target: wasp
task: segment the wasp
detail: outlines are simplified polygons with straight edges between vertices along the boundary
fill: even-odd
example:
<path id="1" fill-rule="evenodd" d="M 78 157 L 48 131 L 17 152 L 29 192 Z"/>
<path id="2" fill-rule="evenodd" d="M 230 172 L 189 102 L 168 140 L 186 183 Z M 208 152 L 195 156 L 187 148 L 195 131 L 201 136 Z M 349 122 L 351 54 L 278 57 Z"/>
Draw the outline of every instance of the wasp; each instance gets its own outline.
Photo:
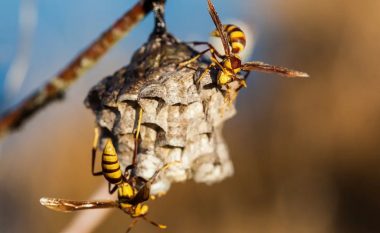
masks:
<path id="1" fill-rule="evenodd" d="M 40 203 L 44 206 L 53 210 L 61 212 L 69 212 L 88 209 L 111 208 L 119 208 L 130 216 L 133 220 L 126 231 L 129 232 L 138 221 L 140 219 L 142 219 L 161 229 L 167 228 L 166 225 L 156 223 L 146 217 L 149 209 L 148 205 L 144 204 L 150 197 L 150 188 L 161 171 L 165 170 L 175 162 L 171 163 L 165 165 L 155 172 L 151 178 L 147 180 L 140 176 L 136 176 L 134 171 L 136 163 L 134 162 L 125 169 L 124 173 L 122 173 L 115 148 L 111 139 L 107 139 L 105 147 L 102 154 L 102 172 L 96 172 L 92 171 L 94 175 L 102 174 L 109 183 L 109 191 L 112 195 L 117 189 L 118 199 L 116 200 L 105 200 L 83 201 L 68 200 L 59 198 L 50 198 L 44 197 L 40 199 Z M 136 157 L 137 150 L 135 147 L 134 158 Z M 136 133 L 138 139 L 139 130 L 139 126 Z M 94 161 L 92 167 L 94 170 Z M 113 183 L 114 187 L 110 188 Z M 141 110 L 140 112 L 140 120 L 141 118 Z"/>
<path id="2" fill-rule="evenodd" d="M 117 188 L 117 185 L 121 183 L 123 178 L 122 173 L 120 169 L 120 166 L 117 155 L 114 149 L 112 142 L 111 141 L 111 145 L 107 142 L 106 146 L 104 149 L 102 156 L 102 161 L 101 165 L 103 170 L 95 173 L 95 165 L 96 155 L 99 138 L 99 129 L 95 128 L 94 138 L 93 142 L 92 151 L 92 160 L 91 169 L 92 175 L 97 176 L 103 176 L 108 182 L 108 190 L 110 194 L 114 193 Z M 131 170 L 131 172 L 134 172 L 134 168 L 137 161 L 138 148 L 140 132 L 142 119 L 143 110 L 141 107 L 138 112 L 136 128 L 134 131 L 134 151 L 132 160 L 132 164 L 126 168 L 126 171 Z M 111 186 L 113 185 L 115 186 L 112 189 Z"/>
<path id="3" fill-rule="evenodd" d="M 228 92 L 229 88 L 228 83 L 237 80 L 240 84 L 239 89 L 246 86 L 245 80 L 250 71 L 257 71 L 271 73 L 275 73 L 288 78 L 305 78 L 310 76 L 306 73 L 278 66 L 267 64 L 260 61 L 255 61 L 243 63 L 239 54 L 245 47 L 246 41 L 245 33 L 238 27 L 230 24 L 223 26 L 212 2 L 208 0 L 208 11 L 216 27 L 216 28 L 211 34 L 211 36 L 220 37 L 224 50 L 224 55 L 219 53 L 210 43 L 204 42 L 189 42 L 194 45 L 205 45 L 209 47 L 206 50 L 202 51 L 192 58 L 179 64 L 180 68 L 185 66 L 200 58 L 205 53 L 210 52 L 211 56 L 211 63 L 204 71 L 199 78 L 198 82 L 212 69 L 217 66 L 219 69 L 217 76 L 217 84 L 220 86 L 226 86 Z M 244 78 L 240 78 L 236 75 L 245 70 L 247 73 Z"/>

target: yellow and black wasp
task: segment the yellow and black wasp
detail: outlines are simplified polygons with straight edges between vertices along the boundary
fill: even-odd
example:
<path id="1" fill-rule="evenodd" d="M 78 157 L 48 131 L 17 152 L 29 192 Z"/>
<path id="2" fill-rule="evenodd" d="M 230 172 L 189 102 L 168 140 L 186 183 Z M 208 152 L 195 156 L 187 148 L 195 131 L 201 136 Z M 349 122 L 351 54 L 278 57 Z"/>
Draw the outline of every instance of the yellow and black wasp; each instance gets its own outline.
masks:
<path id="1" fill-rule="evenodd" d="M 134 164 L 128 166 L 123 175 L 122 173 L 115 149 L 110 138 L 107 142 L 102 155 L 102 173 L 109 182 L 110 183 L 116 186 L 109 192 L 112 193 L 117 190 L 118 194 L 118 198 L 116 201 L 108 200 L 86 201 L 78 201 L 55 198 L 49 198 L 43 197 L 40 201 L 42 205 L 53 210 L 63 212 L 69 212 L 88 209 L 111 208 L 118 208 L 122 210 L 134 219 L 128 228 L 127 232 L 129 232 L 139 219 L 143 219 L 156 226 L 161 229 L 165 229 L 166 225 L 159 224 L 151 220 L 146 217 L 149 208 L 144 202 L 148 200 L 150 196 L 150 187 L 160 172 L 170 166 L 170 164 L 165 165 L 160 169 L 156 171 L 152 177 L 148 180 L 138 176 L 133 175 L 132 171 Z"/>
<path id="2" fill-rule="evenodd" d="M 105 150 L 107 147 L 108 143 L 107 143 L 102 155 L 102 161 L 101 165 L 103 170 L 95 173 L 95 165 L 96 155 L 99 138 L 99 129 L 95 127 L 94 139 L 92 149 L 92 158 L 91 171 L 93 176 L 99 176 L 103 175 L 108 182 L 109 188 L 109 192 L 110 194 L 114 193 L 117 188 L 117 185 L 121 183 L 123 175 L 120 169 L 120 166 L 117 155 L 115 151 L 110 151 L 107 154 Z M 131 165 L 126 168 L 126 171 L 130 170 L 133 174 L 137 160 L 138 148 L 142 118 L 143 110 L 141 107 L 138 112 L 136 129 L 134 131 L 134 151 Z M 115 187 L 111 188 L 112 184 Z"/>
<path id="3" fill-rule="evenodd" d="M 205 45 L 209 47 L 192 58 L 179 64 L 179 67 L 183 67 L 198 59 L 205 53 L 210 52 L 211 56 L 211 63 L 202 74 L 198 80 L 198 82 L 212 69 L 215 67 L 219 68 L 217 79 L 217 84 L 220 86 L 226 86 L 228 91 L 227 84 L 236 80 L 240 82 L 241 87 L 246 87 L 245 78 L 240 78 L 236 75 L 242 71 L 258 71 L 262 72 L 275 73 L 288 78 L 309 77 L 309 75 L 303 72 L 293 70 L 283 67 L 272 65 L 257 61 L 242 63 L 239 53 L 245 48 L 246 42 L 246 38 L 244 32 L 239 27 L 230 24 L 226 25 L 222 25 L 214 6 L 211 0 L 208 0 L 208 11 L 217 29 L 211 33 L 211 36 L 219 37 L 222 42 L 224 50 L 224 55 L 220 54 L 210 43 L 204 42 L 190 42 L 195 45 Z M 221 58 L 221 61 L 217 60 Z"/>
<path id="4" fill-rule="evenodd" d="M 129 215 L 133 220 L 127 230 L 128 233 L 137 222 L 139 219 L 143 219 L 156 226 L 161 229 L 165 229 L 166 225 L 159 224 L 151 220 L 146 217 L 149 208 L 144 202 L 148 200 L 150 196 L 150 187 L 160 172 L 169 167 L 171 163 L 164 165 L 161 169 L 157 170 L 151 178 L 147 180 L 139 176 L 136 176 L 134 172 L 137 153 L 137 146 L 135 149 L 133 163 L 125 169 L 124 174 L 122 173 L 116 151 L 111 139 L 107 139 L 105 147 L 102 154 L 102 171 L 98 172 L 94 172 L 94 162 L 96 150 L 93 152 L 92 173 L 95 175 L 103 175 L 109 183 L 109 191 L 112 195 L 117 189 L 118 199 L 115 201 L 110 200 L 96 201 L 78 201 L 55 198 L 41 198 L 40 203 L 46 207 L 56 211 L 65 212 L 69 212 L 88 209 L 111 208 L 119 208 Z M 135 136 L 135 143 L 139 135 L 139 131 L 141 120 L 141 110 L 139 120 L 139 121 Z M 96 134 L 94 138 L 98 138 Z M 111 185 L 115 185 L 112 189 Z"/>

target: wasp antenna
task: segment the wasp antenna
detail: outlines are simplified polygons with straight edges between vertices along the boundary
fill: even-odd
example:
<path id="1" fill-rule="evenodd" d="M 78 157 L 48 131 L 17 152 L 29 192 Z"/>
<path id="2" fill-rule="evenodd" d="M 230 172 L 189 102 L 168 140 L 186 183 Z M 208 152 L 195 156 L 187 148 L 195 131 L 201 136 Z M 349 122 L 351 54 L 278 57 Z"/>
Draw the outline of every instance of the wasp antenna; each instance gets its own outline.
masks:
<path id="1" fill-rule="evenodd" d="M 99 129 L 100 128 L 96 127 L 94 129 L 94 134 L 93 145 L 92 149 L 93 153 L 96 153 L 97 148 L 99 139 Z"/>
<path id="2" fill-rule="evenodd" d="M 135 132 L 134 133 L 134 151 L 132 161 L 132 173 L 136 172 L 135 171 L 134 169 L 137 162 L 137 158 L 138 150 L 139 141 L 141 126 L 142 121 L 143 111 L 142 107 L 140 107 L 137 118 L 138 118 Z"/>
<path id="3" fill-rule="evenodd" d="M 166 164 L 154 173 L 154 175 L 150 178 L 148 182 L 152 184 L 152 182 L 153 184 L 155 180 L 159 174 L 161 172 L 176 164 L 181 164 L 181 161 L 174 161 Z"/>
<path id="4" fill-rule="evenodd" d="M 157 223 L 149 219 L 145 216 L 141 217 L 146 221 L 155 226 L 161 229 L 166 229 L 167 227 L 166 225 Z"/>

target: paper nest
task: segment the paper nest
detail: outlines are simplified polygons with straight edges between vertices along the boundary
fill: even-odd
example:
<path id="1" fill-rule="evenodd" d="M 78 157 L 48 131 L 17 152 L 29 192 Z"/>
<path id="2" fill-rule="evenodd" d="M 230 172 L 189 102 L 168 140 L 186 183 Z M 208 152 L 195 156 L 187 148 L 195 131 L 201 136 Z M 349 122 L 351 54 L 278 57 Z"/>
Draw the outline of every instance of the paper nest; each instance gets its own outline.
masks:
<path id="1" fill-rule="evenodd" d="M 136 174 L 148 180 L 151 176 L 165 164 L 178 161 L 160 174 L 151 188 L 151 194 L 162 194 L 168 191 L 172 182 L 180 182 L 192 179 L 196 182 L 210 184 L 220 181 L 233 174 L 233 166 L 229 156 L 227 147 L 222 136 L 223 123 L 235 114 L 235 107 L 226 103 L 223 93 L 210 76 L 206 75 L 198 84 L 197 80 L 204 69 L 208 65 L 207 61 L 196 61 L 191 64 L 191 68 L 178 69 L 177 64 L 194 56 L 195 52 L 185 44 L 178 42 L 169 34 L 164 37 L 152 38 L 135 53 L 129 65 L 121 69 L 111 76 L 107 77 L 91 89 L 85 101 L 86 105 L 95 112 L 97 125 L 101 130 L 101 138 L 98 149 L 103 149 L 106 138 L 112 138 L 118 154 L 122 169 L 131 164 L 134 148 L 134 136 L 139 108 L 143 108 L 143 115 L 141 129 L 141 137 L 137 159 Z"/>

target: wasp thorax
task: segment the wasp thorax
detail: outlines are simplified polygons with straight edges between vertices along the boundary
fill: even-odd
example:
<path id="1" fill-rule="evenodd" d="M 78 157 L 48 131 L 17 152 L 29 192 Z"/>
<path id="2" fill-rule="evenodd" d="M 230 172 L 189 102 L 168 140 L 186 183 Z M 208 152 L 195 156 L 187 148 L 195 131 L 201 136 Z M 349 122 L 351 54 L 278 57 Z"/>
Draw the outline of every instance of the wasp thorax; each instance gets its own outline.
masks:
<path id="1" fill-rule="evenodd" d="M 126 183 L 123 183 L 119 185 L 118 192 L 118 199 L 122 201 L 126 201 L 130 200 L 134 197 L 135 193 L 136 193 L 134 189 L 130 184 Z"/>

